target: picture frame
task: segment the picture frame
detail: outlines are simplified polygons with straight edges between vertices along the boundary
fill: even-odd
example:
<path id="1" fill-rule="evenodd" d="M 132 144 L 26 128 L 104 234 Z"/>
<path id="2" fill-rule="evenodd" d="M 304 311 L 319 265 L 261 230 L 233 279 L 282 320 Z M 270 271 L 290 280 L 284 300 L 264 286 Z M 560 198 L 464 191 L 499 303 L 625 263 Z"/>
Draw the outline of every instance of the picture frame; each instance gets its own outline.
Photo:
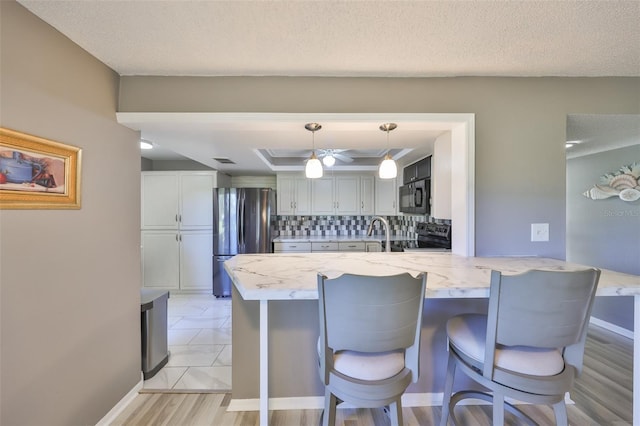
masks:
<path id="1" fill-rule="evenodd" d="M 81 149 L 76 147 L 6 128 L 0 127 L 0 209 L 81 209 Z"/>

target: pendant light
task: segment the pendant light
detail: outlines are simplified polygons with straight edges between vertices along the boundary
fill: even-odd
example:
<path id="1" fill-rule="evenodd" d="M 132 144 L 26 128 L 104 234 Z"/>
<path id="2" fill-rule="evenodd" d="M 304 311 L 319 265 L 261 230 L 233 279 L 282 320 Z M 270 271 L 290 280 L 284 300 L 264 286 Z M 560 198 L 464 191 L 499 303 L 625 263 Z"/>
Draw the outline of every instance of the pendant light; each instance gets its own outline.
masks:
<path id="1" fill-rule="evenodd" d="M 312 132 L 312 152 L 311 156 L 307 161 L 305 168 L 305 174 L 307 178 L 319 178 L 323 176 L 323 170 L 322 165 L 320 161 L 317 157 L 315 153 L 315 145 L 314 136 L 316 131 L 321 129 L 323 127 L 317 123 L 307 123 L 305 126 L 306 129 Z"/>
<path id="2" fill-rule="evenodd" d="M 397 174 L 397 167 L 396 162 L 392 158 L 389 153 L 389 132 L 395 129 L 398 126 L 394 123 L 385 123 L 380 126 L 380 130 L 387 132 L 387 153 L 384 159 L 381 163 L 379 167 L 379 177 L 382 179 L 389 179 L 396 178 Z"/>

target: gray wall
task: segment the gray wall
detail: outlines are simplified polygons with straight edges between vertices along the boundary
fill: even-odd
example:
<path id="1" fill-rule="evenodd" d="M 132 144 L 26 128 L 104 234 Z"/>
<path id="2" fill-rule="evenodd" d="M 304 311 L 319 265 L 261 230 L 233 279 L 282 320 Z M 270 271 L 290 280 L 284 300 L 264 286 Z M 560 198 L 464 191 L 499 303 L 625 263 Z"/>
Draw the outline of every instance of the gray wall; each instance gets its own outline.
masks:
<path id="1" fill-rule="evenodd" d="M 139 182 L 140 160 L 136 133 L 117 124 L 115 118 L 119 76 L 15 2 L 2 0 L 0 4 L 1 126 L 70 144 L 82 148 L 82 209 L 75 210 L 0 210 L 0 221 L 1 405 L 0 425 L 94 425 L 129 391 L 140 381 L 140 314 L 139 299 L 140 277 L 140 187 Z"/>
<path id="2" fill-rule="evenodd" d="M 307 78 L 273 77 L 139 77 L 121 77 L 119 112 L 314 112 L 339 113 L 343 112 L 446 113 L 476 113 L 476 156 L 475 171 L 476 193 L 476 254 L 480 256 L 491 255 L 537 255 L 565 259 L 565 163 L 566 119 L 568 113 L 638 113 L 640 109 L 640 79 L 636 78 L 395 78 Z M 530 242 L 530 223 L 550 223 L 550 242 Z"/>
<path id="3" fill-rule="evenodd" d="M 640 133 L 637 145 L 571 159 L 567 161 L 567 260 L 632 274 L 640 275 L 640 200 L 630 203 L 621 201 L 618 197 L 601 200 L 591 200 L 581 195 L 595 184 L 600 183 L 600 176 L 618 171 L 623 165 L 628 165 L 635 161 L 640 163 Z M 598 297 L 592 315 L 629 330 L 633 330 L 633 297 L 614 298 Z"/>

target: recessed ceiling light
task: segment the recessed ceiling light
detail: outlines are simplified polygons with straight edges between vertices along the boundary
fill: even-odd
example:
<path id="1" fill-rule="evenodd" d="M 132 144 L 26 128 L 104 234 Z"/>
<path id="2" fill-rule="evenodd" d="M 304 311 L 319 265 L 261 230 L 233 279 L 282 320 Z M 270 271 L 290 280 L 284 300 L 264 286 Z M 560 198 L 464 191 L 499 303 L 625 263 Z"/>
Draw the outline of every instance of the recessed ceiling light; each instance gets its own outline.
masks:
<path id="1" fill-rule="evenodd" d="M 153 149 L 153 145 L 151 142 L 144 139 L 140 139 L 140 149 L 147 150 Z"/>
<path id="2" fill-rule="evenodd" d="M 566 141 L 565 147 L 568 148 L 569 148 L 582 142 L 583 141 L 577 140 L 574 140 L 570 141 Z"/>

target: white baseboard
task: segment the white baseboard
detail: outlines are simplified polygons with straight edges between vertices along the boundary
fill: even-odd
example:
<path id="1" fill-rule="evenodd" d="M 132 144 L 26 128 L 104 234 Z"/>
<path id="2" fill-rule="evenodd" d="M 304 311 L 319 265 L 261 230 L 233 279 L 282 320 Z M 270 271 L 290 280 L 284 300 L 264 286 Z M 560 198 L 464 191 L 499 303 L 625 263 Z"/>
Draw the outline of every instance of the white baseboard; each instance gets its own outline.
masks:
<path id="1" fill-rule="evenodd" d="M 634 332 L 625 328 L 616 325 L 606 321 L 596 318 L 592 316 L 590 319 L 590 323 L 603 328 L 609 331 L 613 332 L 622 336 L 634 340 Z"/>
<path id="2" fill-rule="evenodd" d="M 143 386 L 143 380 L 141 374 L 141 380 L 119 401 L 95 426 L 107 426 L 111 424 L 117 417 L 133 400 L 139 393 Z"/>

